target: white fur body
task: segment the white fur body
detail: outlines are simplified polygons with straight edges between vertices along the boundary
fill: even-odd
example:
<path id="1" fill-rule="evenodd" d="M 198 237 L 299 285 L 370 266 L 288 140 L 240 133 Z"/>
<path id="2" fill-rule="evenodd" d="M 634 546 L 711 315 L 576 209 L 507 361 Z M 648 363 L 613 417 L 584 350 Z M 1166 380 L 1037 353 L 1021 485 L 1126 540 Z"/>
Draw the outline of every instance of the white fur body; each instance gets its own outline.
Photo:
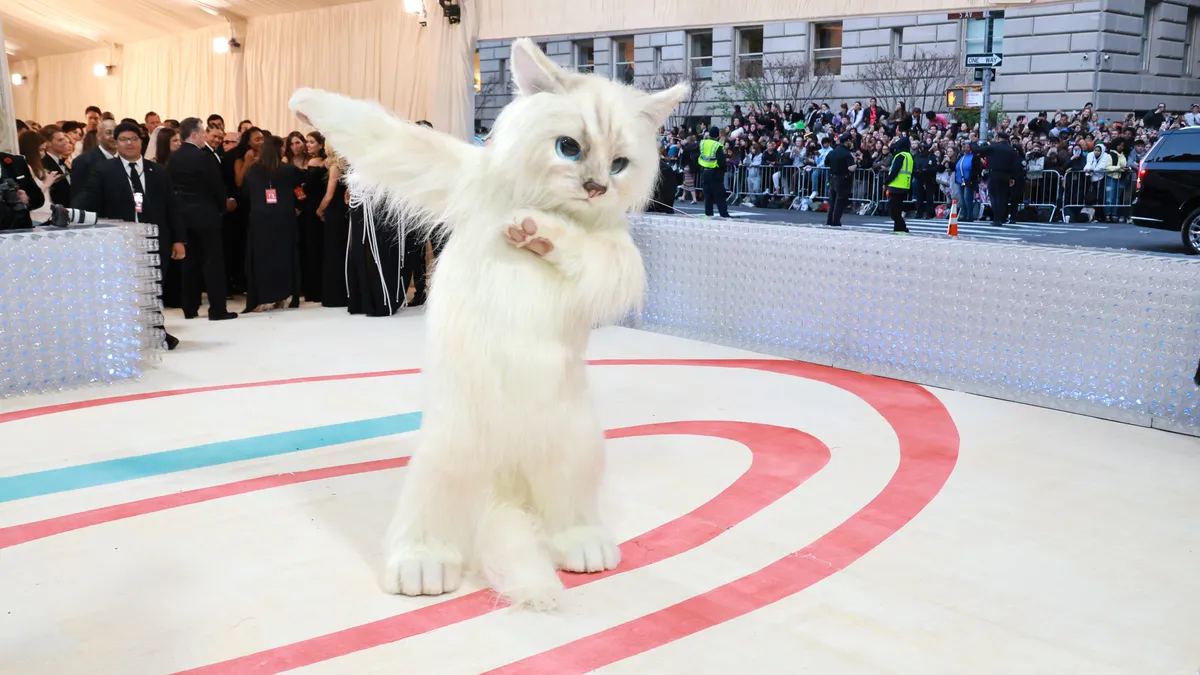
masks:
<path id="1" fill-rule="evenodd" d="M 464 567 L 479 569 L 493 588 L 515 603 L 544 609 L 555 605 L 563 588 L 555 569 L 592 573 L 616 567 L 621 554 L 600 521 L 597 499 L 604 468 L 604 437 L 587 386 L 585 353 L 591 328 L 617 320 L 639 305 L 645 285 L 643 263 L 626 227 L 625 213 L 646 203 L 659 170 L 653 132 L 687 90 L 677 88 L 652 97 L 604 79 L 561 72 L 526 39 L 513 46 L 513 73 L 522 94 L 502 112 L 484 149 L 397 119 L 375 104 L 311 90 L 299 90 L 290 105 L 324 133 L 331 147 L 349 161 L 351 189 L 372 198 L 385 200 L 395 214 L 451 225 L 452 234 L 437 264 L 426 309 L 428 337 L 422 429 L 386 543 L 385 590 L 411 595 L 444 593 L 459 587 Z M 554 248 L 543 257 L 509 242 L 503 232 L 529 217 Z M 586 148 L 575 161 L 556 153 L 556 140 L 569 135 Z M 616 156 L 629 159 L 627 168 L 610 176 Z"/>

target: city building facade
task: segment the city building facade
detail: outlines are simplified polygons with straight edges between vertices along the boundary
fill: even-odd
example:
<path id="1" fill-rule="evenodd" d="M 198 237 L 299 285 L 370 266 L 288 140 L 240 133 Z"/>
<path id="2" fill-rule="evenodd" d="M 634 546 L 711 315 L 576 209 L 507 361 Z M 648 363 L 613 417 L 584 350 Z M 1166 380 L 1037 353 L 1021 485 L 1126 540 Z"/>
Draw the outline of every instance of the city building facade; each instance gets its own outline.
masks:
<path id="1" fill-rule="evenodd" d="M 686 115 L 701 120 L 722 120 L 739 90 L 730 83 L 763 76 L 763 71 L 784 66 L 805 82 L 766 91 L 787 90 L 778 100 L 804 106 L 811 100 L 832 104 L 866 100 L 880 88 L 879 79 L 891 72 L 919 78 L 913 60 L 939 60 L 954 64 L 955 71 L 937 84 L 929 109 L 944 110 L 943 86 L 974 82 L 975 72 L 961 69 L 963 54 L 985 52 L 985 20 L 977 13 L 958 15 L 946 13 L 748 25 L 742 23 L 656 32 L 545 36 L 534 38 L 550 58 L 566 68 L 594 72 L 651 89 L 660 88 L 682 77 L 700 86 Z M 1103 116 L 1143 113 L 1163 102 L 1171 112 L 1184 113 L 1200 98 L 1200 0 L 1095 0 L 1029 7 L 1008 7 L 994 25 L 992 51 L 1004 54 L 992 86 L 993 98 L 1010 114 L 1080 110 L 1089 102 Z M 476 119 L 486 128 L 509 100 L 508 41 L 480 41 L 477 54 Z"/>

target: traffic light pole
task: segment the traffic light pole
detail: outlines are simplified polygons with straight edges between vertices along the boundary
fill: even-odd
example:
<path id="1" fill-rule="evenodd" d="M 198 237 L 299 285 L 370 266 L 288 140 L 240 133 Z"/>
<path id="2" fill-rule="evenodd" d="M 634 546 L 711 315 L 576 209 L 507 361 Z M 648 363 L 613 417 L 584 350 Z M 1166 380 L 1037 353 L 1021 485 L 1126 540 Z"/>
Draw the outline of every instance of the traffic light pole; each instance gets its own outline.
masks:
<path id="1" fill-rule="evenodd" d="M 982 96 L 982 106 L 980 116 L 980 143 L 988 143 L 988 126 L 990 110 L 990 102 L 991 84 L 995 70 L 991 67 L 983 69 Z M 985 53 L 993 53 L 994 12 L 990 10 L 986 14 L 986 24 Z"/>

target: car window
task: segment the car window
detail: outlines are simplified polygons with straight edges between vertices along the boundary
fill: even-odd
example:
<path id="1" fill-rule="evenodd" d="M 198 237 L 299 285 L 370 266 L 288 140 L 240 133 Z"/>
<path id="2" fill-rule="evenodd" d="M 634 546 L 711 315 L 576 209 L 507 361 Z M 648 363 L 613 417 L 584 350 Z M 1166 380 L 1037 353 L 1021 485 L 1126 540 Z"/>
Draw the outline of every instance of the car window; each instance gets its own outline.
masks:
<path id="1" fill-rule="evenodd" d="M 1194 133 L 1173 133 L 1161 138 L 1146 159 L 1153 162 L 1200 162 L 1200 134 Z"/>

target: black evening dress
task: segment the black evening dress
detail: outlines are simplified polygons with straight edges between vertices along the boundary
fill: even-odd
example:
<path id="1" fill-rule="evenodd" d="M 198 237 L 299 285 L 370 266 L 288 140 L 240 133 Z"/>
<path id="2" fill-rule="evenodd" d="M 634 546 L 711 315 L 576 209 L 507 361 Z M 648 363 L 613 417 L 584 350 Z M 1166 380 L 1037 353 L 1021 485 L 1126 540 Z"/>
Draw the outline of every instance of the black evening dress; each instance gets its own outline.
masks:
<path id="1" fill-rule="evenodd" d="M 283 163 L 272 176 L 258 164 L 247 172 L 243 182 L 243 192 L 249 204 L 246 261 L 247 283 L 247 311 L 262 304 L 272 304 L 291 298 L 299 298 L 300 270 L 298 232 L 295 192 L 300 177 L 299 172 L 292 164 Z M 268 195 L 273 192 L 273 201 Z"/>

